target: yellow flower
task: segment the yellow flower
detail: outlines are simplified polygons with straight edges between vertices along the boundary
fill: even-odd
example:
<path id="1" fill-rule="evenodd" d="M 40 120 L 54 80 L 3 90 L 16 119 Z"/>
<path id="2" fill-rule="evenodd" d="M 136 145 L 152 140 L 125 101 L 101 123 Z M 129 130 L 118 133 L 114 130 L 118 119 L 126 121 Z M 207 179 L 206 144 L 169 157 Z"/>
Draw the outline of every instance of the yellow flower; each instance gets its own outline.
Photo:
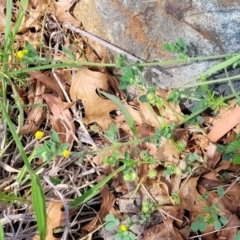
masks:
<path id="1" fill-rule="evenodd" d="M 19 59 L 23 59 L 25 55 L 29 54 L 28 53 L 28 50 L 27 49 L 23 49 L 23 50 L 18 51 L 16 54 Z"/>
<path id="2" fill-rule="evenodd" d="M 35 137 L 36 139 L 40 139 L 44 136 L 44 132 L 39 130 L 35 133 Z"/>
<path id="3" fill-rule="evenodd" d="M 70 154 L 71 153 L 67 150 L 64 150 L 62 153 L 63 157 L 68 158 L 69 158 Z"/>
<path id="4" fill-rule="evenodd" d="M 176 167 L 175 173 L 177 174 L 175 175 L 181 175 L 182 173 L 182 169 L 181 171 L 180 167 Z"/>
<path id="5" fill-rule="evenodd" d="M 211 218 L 210 214 L 209 213 L 205 213 L 205 221 L 208 222 Z"/>
<path id="6" fill-rule="evenodd" d="M 122 232 L 126 232 L 128 230 L 127 226 L 122 224 L 122 225 L 119 226 L 119 231 Z"/>

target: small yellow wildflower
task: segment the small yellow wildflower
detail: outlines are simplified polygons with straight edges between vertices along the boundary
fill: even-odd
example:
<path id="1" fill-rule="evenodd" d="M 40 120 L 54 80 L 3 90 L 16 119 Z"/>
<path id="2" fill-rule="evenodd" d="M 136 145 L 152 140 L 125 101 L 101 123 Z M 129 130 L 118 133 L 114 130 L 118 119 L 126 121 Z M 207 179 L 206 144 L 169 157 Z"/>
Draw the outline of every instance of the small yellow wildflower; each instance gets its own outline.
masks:
<path id="1" fill-rule="evenodd" d="M 126 225 L 123 224 L 119 226 L 119 231 L 122 232 L 126 232 L 128 229 Z"/>
<path id="2" fill-rule="evenodd" d="M 205 221 L 208 222 L 210 220 L 211 216 L 209 213 L 205 213 Z"/>
<path id="3" fill-rule="evenodd" d="M 67 150 L 64 150 L 62 153 L 63 157 L 68 158 L 69 158 L 70 154 L 71 153 Z"/>
<path id="4" fill-rule="evenodd" d="M 35 137 L 36 139 L 40 139 L 44 136 L 44 132 L 39 130 L 35 133 Z"/>
<path id="5" fill-rule="evenodd" d="M 23 50 L 18 51 L 16 54 L 19 59 L 23 59 L 25 55 L 29 54 L 28 53 L 28 50 L 27 49 L 23 49 Z"/>
<path id="6" fill-rule="evenodd" d="M 175 171 L 176 175 L 181 175 L 182 173 L 182 169 L 181 171 L 180 167 L 177 167 Z"/>

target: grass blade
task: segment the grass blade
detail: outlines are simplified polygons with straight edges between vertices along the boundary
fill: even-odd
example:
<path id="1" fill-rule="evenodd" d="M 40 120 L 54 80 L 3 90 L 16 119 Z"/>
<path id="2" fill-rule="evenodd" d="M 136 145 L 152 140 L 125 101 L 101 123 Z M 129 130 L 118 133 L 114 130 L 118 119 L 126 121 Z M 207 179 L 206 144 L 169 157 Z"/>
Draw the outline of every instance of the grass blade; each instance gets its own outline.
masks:
<path id="1" fill-rule="evenodd" d="M 20 132 L 24 123 L 24 112 L 21 102 L 20 103 L 20 98 L 18 92 L 16 90 L 14 85 L 12 84 L 11 83 L 12 87 L 13 93 L 14 94 L 15 102 L 19 111 L 18 127 L 17 132 L 17 133 L 21 133 Z"/>
<path id="2" fill-rule="evenodd" d="M 32 186 L 31 184 L 32 190 L 32 200 L 33 206 L 35 213 L 37 221 L 38 229 L 40 237 L 41 240 L 45 240 L 47 226 L 46 219 L 47 219 L 46 214 L 46 206 L 44 194 L 42 189 L 39 176 L 38 176 L 35 174 L 31 174 L 31 178 Z"/>
<path id="3" fill-rule="evenodd" d="M 76 199 L 69 204 L 69 207 L 74 207 L 82 204 L 85 203 L 91 199 L 95 196 L 100 192 L 100 188 L 106 184 L 114 175 L 124 170 L 125 166 L 122 166 L 117 169 L 117 170 L 110 174 L 105 178 L 95 185 L 81 196 Z"/>
<path id="4" fill-rule="evenodd" d="M 12 0 L 8 0 L 7 2 L 6 11 L 6 23 L 4 31 L 5 36 L 4 37 L 4 54 L 5 58 L 7 58 L 8 59 L 3 59 L 5 60 L 9 59 L 8 58 L 9 46 L 10 40 L 11 24 L 12 12 L 12 7 L 13 5 Z M 6 62 L 4 61 L 5 65 L 7 62 L 7 60 Z M 7 68 L 7 65 L 6 66 Z"/>
<path id="5" fill-rule="evenodd" d="M 22 181 L 24 176 L 25 176 L 27 169 L 25 165 L 24 165 L 22 169 L 21 170 L 21 171 L 18 175 L 16 180 L 20 185 Z M 31 163 L 35 156 L 35 151 L 34 149 L 28 158 L 28 162 Z"/>
<path id="6" fill-rule="evenodd" d="M 240 60 L 240 54 L 238 55 L 237 55 L 229 59 L 214 66 L 208 70 L 201 74 L 201 76 L 207 76 L 212 74 L 218 71 L 226 68 L 230 66 L 237 61 Z"/>
<path id="7" fill-rule="evenodd" d="M 235 240 L 240 240 L 240 232 L 239 230 L 237 234 L 234 239 Z"/>
<path id="8" fill-rule="evenodd" d="M 3 240 L 4 240 L 4 235 L 3 226 L 0 220 L 0 239 Z"/>
<path id="9" fill-rule="evenodd" d="M 1 103 L 1 108 L 3 116 L 7 123 L 9 127 L 11 133 L 18 149 L 22 158 L 24 162 L 24 164 L 28 171 L 31 175 L 32 189 L 32 194 L 33 206 L 35 211 L 37 222 L 38 228 L 40 235 L 40 239 L 43 240 L 45 239 L 46 231 L 46 209 L 44 196 L 42 188 L 40 182 L 39 178 L 33 171 L 27 157 L 19 137 L 18 136 L 16 132 L 16 130 L 6 110 L 5 106 Z"/>
<path id="10" fill-rule="evenodd" d="M 28 158 L 25 152 L 19 137 L 16 132 L 16 130 L 6 110 L 6 108 L 2 102 L 1 104 L 1 108 L 3 117 L 7 123 L 9 127 L 9 129 L 12 135 L 17 147 L 24 162 L 24 164 L 29 172 L 33 172 L 32 171 L 31 167 L 28 161 Z"/>
<path id="11" fill-rule="evenodd" d="M 130 128 L 133 134 L 135 139 L 138 139 L 138 135 L 136 127 L 131 115 L 130 114 L 127 109 L 119 99 L 115 96 L 102 91 L 99 91 L 100 93 L 112 101 L 117 105 L 124 116 L 126 120 L 126 121 Z"/>
<path id="12" fill-rule="evenodd" d="M 13 38 L 14 38 L 18 31 L 21 25 L 22 21 L 23 18 L 28 5 L 28 0 L 21 0 L 20 2 L 20 6 L 16 20 L 13 31 Z"/>

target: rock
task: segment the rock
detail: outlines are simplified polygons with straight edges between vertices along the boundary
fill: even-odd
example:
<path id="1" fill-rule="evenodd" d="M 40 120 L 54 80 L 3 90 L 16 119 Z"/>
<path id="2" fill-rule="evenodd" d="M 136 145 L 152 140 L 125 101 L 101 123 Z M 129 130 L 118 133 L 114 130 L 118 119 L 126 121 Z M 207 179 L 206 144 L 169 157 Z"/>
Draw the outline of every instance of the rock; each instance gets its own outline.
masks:
<path id="1" fill-rule="evenodd" d="M 233 94 L 233 92 L 228 82 L 222 82 L 218 83 L 209 85 L 209 89 L 213 92 L 218 96 L 227 96 L 231 94 Z M 238 92 L 240 91 L 240 77 L 239 77 L 234 80 L 230 81 L 232 82 L 232 85 L 235 91 Z M 240 69 L 238 68 L 234 69 L 230 69 L 228 72 L 228 77 L 239 76 L 240 72 Z M 224 72 L 212 76 L 211 79 L 214 80 L 226 78 L 226 73 Z"/>
<path id="2" fill-rule="evenodd" d="M 189 48 L 188 53 L 192 56 L 207 56 L 228 53 L 234 53 L 239 51 L 240 45 L 240 32 L 238 31 L 240 22 L 240 9 L 239 0 L 184 0 L 180 1 L 172 0 L 151 0 L 147 1 L 131 0 L 81 0 L 76 5 L 74 9 L 74 14 L 82 23 L 85 30 L 93 34 L 146 61 L 165 60 L 176 59 L 176 55 L 167 52 L 163 47 L 163 43 L 175 41 L 181 37 L 184 39 Z M 176 66 L 166 67 L 173 77 L 163 74 L 157 75 L 153 73 L 148 74 L 146 80 L 165 88 L 182 86 L 184 84 L 194 79 L 207 69 L 214 65 L 214 62 L 206 61 Z"/>

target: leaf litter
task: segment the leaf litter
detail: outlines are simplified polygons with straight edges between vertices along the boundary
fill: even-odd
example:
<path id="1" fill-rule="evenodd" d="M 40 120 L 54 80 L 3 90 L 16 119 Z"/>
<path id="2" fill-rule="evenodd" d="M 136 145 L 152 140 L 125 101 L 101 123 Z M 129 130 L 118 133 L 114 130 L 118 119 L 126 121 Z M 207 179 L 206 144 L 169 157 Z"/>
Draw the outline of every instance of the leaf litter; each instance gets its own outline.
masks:
<path id="1" fill-rule="evenodd" d="M 28 72 L 31 79 L 26 87 L 17 89 L 22 104 L 30 106 L 24 108 L 25 119 L 21 134 L 26 152 L 31 153 L 36 142 L 31 137 L 38 129 L 44 129 L 47 138 L 50 129 L 54 129 L 58 135 L 61 143 L 70 143 L 69 149 L 73 154 L 68 160 L 57 157 L 44 166 L 44 174 L 48 175 L 58 191 L 67 202 L 73 201 L 106 176 L 116 170 L 114 166 L 105 166 L 104 158 L 113 156 L 119 150 L 119 159 L 126 159 L 126 152 L 130 152 L 130 158 L 142 162 L 149 156 L 154 159 L 154 164 L 145 163 L 137 165 L 138 180 L 126 183 L 122 173 L 118 173 L 111 182 L 102 187 L 100 193 L 84 205 L 72 209 L 69 218 L 70 226 L 66 226 L 66 216 L 62 210 L 63 204 L 56 192 L 47 183 L 42 182 L 46 198 L 48 226 L 46 240 L 60 239 L 64 231 L 68 227 L 68 239 L 93 238 L 99 236 L 105 239 L 114 239 L 117 229 L 107 233 L 103 226 L 106 216 L 111 213 L 123 223 L 127 224 L 127 219 L 133 219 L 137 222 L 141 222 L 143 201 L 153 202 L 156 206 L 149 216 L 152 222 L 147 224 L 131 226 L 130 230 L 140 239 L 193 239 L 197 237 L 204 239 L 234 239 L 238 232 L 239 222 L 239 167 L 218 149 L 218 143 L 229 144 L 234 141 L 240 129 L 239 118 L 239 107 L 229 101 L 229 109 L 221 108 L 217 116 L 202 116 L 205 121 L 199 128 L 190 124 L 180 125 L 173 130 L 174 142 L 166 138 L 156 139 L 162 143 L 142 142 L 138 144 L 138 150 L 148 152 L 146 156 L 137 156 L 134 145 L 114 145 L 114 141 L 119 141 L 123 144 L 132 140 L 134 136 L 125 118 L 115 103 L 99 94 L 99 90 L 115 95 L 119 98 L 130 114 L 138 131 L 138 139 L 154 137 L 156 127 L 170 123 L 181 123 L 183 116 L 180 106 L 167 101 L 168 92 L 159 88 L 156 93 L 164 101 L 164 106 L 160 111 L 147 103 L 140 101 L 138 96 L 133 101 L 127 101 L 123 91 L 118 88 L 118 82 L 106 68 L 99 67 L 91 68 L 86 67 L 79 70 L 73 69 L 66 74 L 65 69 L 55 69 L 61 81 L 61 88 L 55 77 L 47 70 Z M 18 48 L 23 48 L 26 40 L 37 49 L 44 13 L 51 24 L 50 11 L 59 26 L 64 22 L 80 27 L 79 21 L 73 17 L 69 10 L 76 1 L 66 2 L 30 1 L 28 11 L 17 36 L 19 43 Z M 38 239 L 32 207 L 29 202 L 30 196 L 27 176 L 24 182 L 17 185 L 16 191 L 26 200 L 26 204 L 10 201 L 1 219 L 6 235 L 11 239 L 18 234 L 17 239 Z M 22 161 L 11 143 L 7 150 L 7 155 L 2 154 L 4 165 L 1 170 L 0 191 L 7 194 L 5 182 L 10 177 L 9 185 L 16 180 L 17 174 L 22 168 Z M 81 52 L 76 55 L 80 60 L 87 56 L 92 60 L 100 62 L 90 45 L 80 36 L 60 29 L 67 37 L 65 47 L 70 46 L 71 38 L 80 43 L 87 53 L 85 57 Z M 202 233 L 192 231 L 191 223 L 199 221 L 199 215 L 205 220 L 198 225 L 208 223 Z M 1 1 L 0 30 L 4 31 L 6 1 Z M 151 168 L 157 171 L 154 179 L 149 178 L 147 171 Z M 88 140 L 77 139 L 78 130 L 83 132 Z M 185 151 L 180 152 L 175 142 L 183 142 Z M 116 132 L 106 135 L 112 123 L 116 128 Z M 61 52 L 54 56 L 59 59 L 66 59 L 66 55 Z M 12 111 L 11 117 L 17 125 L 16 112 Z M 32 166 L 37 171 L 39 162 L 33 161 Z M 219 231 L 214 231 L 215 222 L 220 223 Z M 71 107 L 76 104 L 79 115 Z M 59 229 L 60 235 L 54 235 L 55 229 Z M 229 152 L 238 153 L 238 148 Z M 51 43 L 51 37 L 44 39 Z M 29 30 L 34 27 L 37 33 Z M 98 150 L 92 148 L 95 143 Z M 10 155 L 14 160 L 8 161 Z M 66 100 L 66 94 L 71 101 Z M 215 219 L 210 219 L 212 213 Z"/>

